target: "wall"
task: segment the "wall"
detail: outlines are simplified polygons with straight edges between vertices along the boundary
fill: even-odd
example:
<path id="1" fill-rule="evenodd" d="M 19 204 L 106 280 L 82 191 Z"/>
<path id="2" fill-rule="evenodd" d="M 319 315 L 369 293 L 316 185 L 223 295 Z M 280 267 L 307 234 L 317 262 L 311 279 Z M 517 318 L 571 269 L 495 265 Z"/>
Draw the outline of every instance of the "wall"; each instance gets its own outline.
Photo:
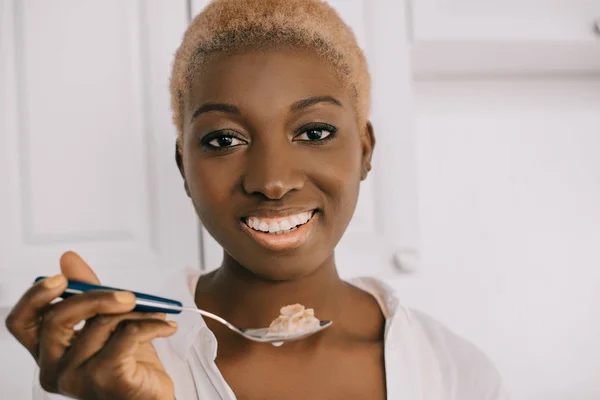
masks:
<path id="1" fill-rule="evenodd" d="M 415 86 L 418 141 L 419 211 L 422 240 L 422 269 L 418 274 L 397 279 L 395 285 L 409 303 L 424 309 L 479 345 L 495 361 L 516 399 L 577 400 L 600 398 L 600 293 L 597 289 L 600 276 L 600 79 L 582 79 L 569 80 L 541 80 L 531 79 L 418 82 Z"/>

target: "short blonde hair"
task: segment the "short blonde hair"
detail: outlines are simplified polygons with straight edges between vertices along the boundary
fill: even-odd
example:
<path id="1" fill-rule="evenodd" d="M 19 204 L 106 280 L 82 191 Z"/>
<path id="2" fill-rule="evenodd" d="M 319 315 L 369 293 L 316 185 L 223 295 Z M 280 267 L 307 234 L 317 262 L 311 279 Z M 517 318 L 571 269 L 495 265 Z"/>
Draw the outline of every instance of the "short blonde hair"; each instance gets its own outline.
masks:
<path id="1" fill-rule="evenodd" d="M 311 50 L 331 64 L 341 80 L 350 89 L 359 122 L 367 122 L 370 106 L 370 89 L 371 83 L 366 59 L 350 27 L 346 25 L 334 9 L 324 1 L 318 0 L 214 0 L 191 22 L 175 55 L 170 84 L 171 103 L 174 123 L 181 143 L 183 138 L 183 112 L 184 102 L 188 99 L 194 79 L 198 76 L 201 65 L 217 54 L 242 52 L 246 50 L 268 49 L 286 46 Z"/>

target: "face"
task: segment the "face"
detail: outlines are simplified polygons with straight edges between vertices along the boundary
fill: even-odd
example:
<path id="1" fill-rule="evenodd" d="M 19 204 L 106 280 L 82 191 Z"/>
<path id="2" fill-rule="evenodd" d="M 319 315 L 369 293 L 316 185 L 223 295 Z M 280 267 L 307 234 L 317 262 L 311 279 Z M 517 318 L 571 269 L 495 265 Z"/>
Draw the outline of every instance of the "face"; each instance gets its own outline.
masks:
<path id="1" fill-rule="evenodd" d="M 310 52 L 285 50 L 215 56 L 203 66 L 184 109 L 184 143 L 180 168 L 186 181 L 188 193 L 203 224 L 225 250 L 224 263 L 234 263 L 266 279 L 289 280 L 308 275 L 325 264 L 333 264 L 333 252 L 352 216 L 357 202 L 360 183 L 368 171 L 374 140 L 370 124 L 359 126 L 349 90 L 340 82 L 331 66 Z"/>

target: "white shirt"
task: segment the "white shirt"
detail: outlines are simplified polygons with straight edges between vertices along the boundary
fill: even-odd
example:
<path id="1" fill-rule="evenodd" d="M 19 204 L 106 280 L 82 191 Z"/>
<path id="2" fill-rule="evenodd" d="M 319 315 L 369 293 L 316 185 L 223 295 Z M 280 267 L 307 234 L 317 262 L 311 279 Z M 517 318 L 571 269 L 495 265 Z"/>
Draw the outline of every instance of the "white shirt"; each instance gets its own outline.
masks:
<path id="1" fill-rule="evenodd" d="M 484 354 L 472 344 L 458 336 L 425 314 L 402 306 L 389 286 L 373 278 L 358 278 L 349 282 L 374 296 L 381 308 L 386 319 L 384 340 L 387 399 L 395 400 L 505 400 L 509 398 L 504 389 L 497 370 Z M 174 382 L 177 400 L 235 400 L 235 395 L 221 374 L 215 362 L 217 354 L 217 341 L 200 314 L 182 313 L 173 316 L 179 327 L 177 333 L 166 339 L 155 340 L 153 344 L 167 372 Z M 186 306 L 195 307 L 194 296 L 196 283 L 201 273 L 196 270 L 187 270 L 177 275 L 160 296 L 180 300 Z M 58 400 L 66 397 L 47 393 L 39 386 L 37 370 L 33 390 L 33 400 Z"/>

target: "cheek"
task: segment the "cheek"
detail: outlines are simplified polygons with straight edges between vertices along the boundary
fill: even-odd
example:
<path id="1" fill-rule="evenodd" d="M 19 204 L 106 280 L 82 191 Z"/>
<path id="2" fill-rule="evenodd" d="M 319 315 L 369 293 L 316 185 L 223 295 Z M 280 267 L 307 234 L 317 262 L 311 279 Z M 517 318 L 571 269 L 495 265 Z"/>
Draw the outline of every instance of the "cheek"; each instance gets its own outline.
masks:
<path id="1" fill-rule="evenodd" d="M 344 141 L 342 145 L 338 147 L 332 155 L 330 161 L 332 178 L 335 177 L 346 190 L 356 187 L 356 184 L 360 182 L 361 172 L 361 149 L 360 142 L 357 136 L 353 134 L 350 138 Z"/>
<path id="2" fill-rule="evenodd" d="M 219 209 L 228 203 L 227 199 L 231 199 L 231 194 L 236 181 L 233 165 L 228 164 L 227 168 L 223 168 L 223 160 L 216 158 L 206 159 L 196 156 L 192 152 L 184 164 L 185 171 L 189 189 L 192 200 L 201 218 L 210 217 L 215 209 Z"/>
<path id="3" fill-rule="evenodd" d="M 358 140 L 354 141 L 348 141 L 327 154 L 320 167 L 313 170 L 313 181 L 325 195 L 329 198 L 330 208 L 326 213 L 335 218 L 348 219 L 352 216 L 357 201 L 361 177 L 361 154 Z"/>

